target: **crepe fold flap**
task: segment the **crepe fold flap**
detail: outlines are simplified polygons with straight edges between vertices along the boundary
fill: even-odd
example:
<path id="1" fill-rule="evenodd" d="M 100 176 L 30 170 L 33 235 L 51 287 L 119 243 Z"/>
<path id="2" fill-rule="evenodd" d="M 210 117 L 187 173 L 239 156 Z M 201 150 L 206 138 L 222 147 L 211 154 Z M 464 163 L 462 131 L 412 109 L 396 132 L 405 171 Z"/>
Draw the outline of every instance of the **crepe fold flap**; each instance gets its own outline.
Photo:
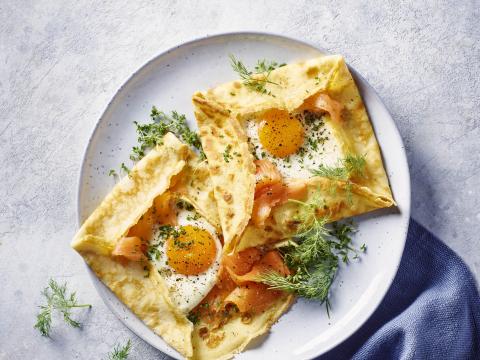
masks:
<path id="1" fill-rule="evenodd" d="M 220 222 L 214 193 L 213 184 L 211 180 L 207 162 L 191 151 L 185 167 L 172 181 L 176 184 L 169 190 L 178 194 L 183 199 L 193 205 L 198 213 L 203 217 L 221 233 Z"/>
<path id="2" fill-rule="evenodd" d="M 207 339 L 203 339 L 201 335 L 201 328 L 203 327 L 201 323 L 196 325 L 192 335 L 194 354 L 191 360 L 207 360 L 211 359 L 222 360 L 230 359 L 236 354 L 244 350 L 251 341 L 267 332 L 283 313 L 287 311 L 294 300 L 294 295 L 283 295 L 267 309 L 263 312 L 252 316 L 248 321 L 244 321 L 240 318 L 236 318 L 229 321 L 218 330 L 212 331 Z"/>
<path id="3" fill-rule="evenodd" d="M 228 249 L 235 249 L 240 241 L 240 236 L 250 218 L 254 195 L 255 182 L 252 175 L 254 170 L 253 157 L 248 154 L 248 146 L 244 126 L 245 120 L 271 109 L 285 110 L 292 112 L 311 109 L 319 94 L 324 94 L 343 107 L 341 121 L 337 121 L 329 114 L 324 117 L 329 126 L 344 155 L 365 156 L 366 163 L 363 176 L 358 176 L 349 180 L 349 189 L 353 190 L 353 194 L 339 194 L 337 199 L 330 198 L 325 201 L 332 201 L 331 209 L 341 205 L 341 209 L 332 214 L 332 219 L 339 219 L 395 204 L 389 185 L 378 144 L 358 89 L 343 58 L 338 55 L 320 57 L 287 65 L 276 69 L 270 73 L 265 93 L 253 91 L 239 81 L 229 82 L 203 92 L 198 92 L 192 96 L 201 138 L 210 165 L 216 198 L 219 203 L 219 216 L 223 230 L 230 233 Z M 241 155 L 240 161 L 225 162 L 222 153 L 229 144 Z M 222 192 L 237 194 L 234 201 L 230 203 L 222 200 Z M 254 233 L 265 233 L 270 231 L 272 224 L 266 224 L 265 228 L 255 230 Z M 235 227 L 225 221 L 231 214 L 235 214 Z M 342 184 L 332 180 L 325 179 L 319 182 L 329 182 L 340 188 Z M 309 179 L 309 189 L 314 187 L 317 180 Z M 274 215 L 282 212 L 283 207 L 273 211 Z M 271 232 L 270 237 L 286 234 Z M 252 233 L 250 224 L 245 233 Z M 291 218 L 284 221 L 289 222 L 295 220 Z M 228 224 L 228 229 L 224 229 L 224 224 Z"/>
<path id="4" fill-rule="evenodd" d="M 129 262 L 124 266 L 109 257 L 92 253 L 81 254 L 87 263 L 105 285 L 109 287 L 121 301 L 131 309 L 135 314 L 139 318 L 168 344 L 174 348 L 185 357 L 192 356 L 192 347 L 191 336 L 193 329 L 193 324 L 180 312 L 173 306 L 168 296 L 168 289 L 164 281 L 153 266 L 135 262 Z"/>
<path id="5" fill-rule="evenodd" d="M 175 308 L 170 299 L 166 285 L 155 269 L 148 263 L 127 262 L 124 266 L 110 256 L 116 244 L 151 206 L 155 198 L 165 192 L 172 184 L 172 180 L 185 166 L 189 156 L 188 147 L 182 143 L 173 135 L 169 133 L 163 138 L 163 144 L 150 151 L 145 157 L 134 166 L 129 175 L 116 184 L 112 190 L 84 223 L 73 240 L 72 247 L 80 253 L 102 282 L 110 288 L 132 311 L 168 343 L 186 357 L 192 356 L 191 334 L 193 326 L 184 315 Z"/>
<path id="6" fill-rule="evenodd" d="M 246 136 L 237 118 L 214 102 L 205 100 L 201 95 L 194 97 L 195 112 L 203 149 L 208 159 L 208 165 L 212 182 L 214 186 L 214 193 L 217 204 L 218 213 L 224 239 L 224 252 L 230 252 L 234 243 L 246 226 L 249 220 L 253 204 L 253 195 L 255 187 L 255 168 L 252 155 L 250 154 Z"/>
<path id="7" fill-rule="evenodd" d="M 304 201 L 308 201 L 316 196 L 321 195 L 322 206 L 316 209 L 316 216 L 326 218 L 330 222 L 365 213 L 383 207 L 390 206 L 390 204 L 373 192 L 367 187 L 356 184 L 350 184 L 345 181 L 333 180 L 321 177 L 315 177 L 307 180 L 307 193 Z M 298 231 L 297 224 L 302 205 L 297 202 L 288 202 L 272 209 L 272 215 L 267 220 L 264 227 L 257 227 L 252 224 L 247 226 L 236 247 L 236 251 L 241 251 L 247 248 L 273 243 L 294 236 Z"/>

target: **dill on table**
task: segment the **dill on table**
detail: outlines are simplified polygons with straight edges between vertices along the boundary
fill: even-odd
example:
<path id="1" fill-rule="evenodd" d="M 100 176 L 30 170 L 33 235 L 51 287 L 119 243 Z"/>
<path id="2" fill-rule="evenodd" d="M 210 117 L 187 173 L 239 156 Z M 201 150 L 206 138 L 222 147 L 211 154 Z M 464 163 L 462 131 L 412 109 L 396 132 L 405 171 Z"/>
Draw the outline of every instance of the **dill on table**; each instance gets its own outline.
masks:
<path id="1" fill-rule="evenodd" d="M 108 355 L 108 356 L 107 360 L 126 360 L 132 347 L 131 340 L 129 339 L 125 345 L 121 346 L 120 344 L 116 344 L 113 349 Z"/>
<path id="2" fill-rule="evenodd" d="M 271 92 L 266 89 L 266 85 L 269 84 L 279 85 L 278 83 L 274 82 L 269 79 L 271 72 L 275 69 L 279 67 L 285 66 L 287 64 L 278 64 L 277 62 L 273 61 L 270 62 L 266 60 L 258 60 L 254 68 L 256 71 L 252 71 L 247 68 L 242 61 L 238 60 L 234 55 L 230 54 L 229 56 L 231 64 L 232 69 L 238 74 L 243 81 L 243 84 L 248 88 L 255 91 L 275 97 Z"/>
<path id="3" fill-rule="evenodd" d="M 37 316 L 37 321 L 33 328 L 38 329 L 43 336 L 49 336 L 52 323 L 52 315 L 54 311 L 59 311 L 63 316 L 64 321 L 69 325 L 76 328 L 80 327 L 81 324 L 77 321 L 71 318 L 71 311 L 75 308 L 91 308 L 91 305 L 87 304 L 77 304 L 76 293 L 67 294 L 67 286 L 65 282 L 63 285 L 58 284 L 55 280 L 50 279 L 49 284 L 42 292 L 47 301 L 46 305 L 40 305 L 41 312 Z"/>
<path id="4" fill-rule="evenodd" d="M 318 192 L 308 202 L 292 201 L 300 205 L 297 221 L 299 222 L 298 231 L 289 245 L 280 249 L 283 255 L 285 262 L 292 274 L 284 277 L 276 272 L 271 271 L 259 276 L 259 280 L 268 285 L 271 289 L 282 290 L 308 299 L 312 299 L 326 304 L 327 314 L 330 310 L 329 293 L 341 260 L 348 264 L 351 251 L 357 259 L 357 250 L 353 248 L 351 236 L 354 229 L 352 224 L 333 223 L 330 230 L 326 224 L 328 219 L 316 217 L 316 210 L 325 205 Z"/>

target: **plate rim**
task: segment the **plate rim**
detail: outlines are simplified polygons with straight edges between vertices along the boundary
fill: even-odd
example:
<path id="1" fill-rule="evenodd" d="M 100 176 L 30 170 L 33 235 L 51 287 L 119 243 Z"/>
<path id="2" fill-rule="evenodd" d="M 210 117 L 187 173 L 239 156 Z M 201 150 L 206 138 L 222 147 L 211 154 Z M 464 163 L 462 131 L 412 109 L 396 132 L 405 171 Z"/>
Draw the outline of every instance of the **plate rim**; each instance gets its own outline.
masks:
<path id="1" fill-rule="evenodd" d="M 260 31 L 233 31 L 229 32 L 220 32 L 196 37 L 182 42 L 156 54 L 138 68 L 125 79 L 109 100 L 90 133 L 87 143 L 84 147 L 80 169 L 78 173 L 76 185 L 77 189 L 76 194 L 76 220 L 77 232 L 81 225 L 81 212 L 80 208 L 81 186 L 83 177 L 86 170 L 86 160 L 95 135 L 99 127 L 102 120 L 121 91 L 142 71 L 160 58 L 182 47 L 188 46 L 203 41 L 218 38 L 244 36 L 275 38 L 300 44 L 319 51 L 324 54 L 329 55 L 331 53 L 325 49 L 316 45 L 309 41 L 299 39 L 295 37 L 280 34 L 272 32 Z M 359 72 L 346 62 L 349 69 L 354 75 L 354 77 L 359 78 L 368 89 L 373 92 L 387 112 L 391 119 L 394 125 L 394 133 L 399 138 L 402 145 L 401 151 L 406 163 L 405 174 L 407 178 L 406 201 L 408 206 L 402 210 L 408 220 L 406 226 L 398 231 L 403 231 L 402 240 L 401 253 L 391 277 L 388 281 L 388 286 L 385 291 L 361 322 L 355 329 L 346 331 L 347 335 L 340 341 L 336 342 L 334 341 L 321 351 L 314 355 L 315 357 L 325 354 L 346 341 L 360 329 L 371 317 L 383 300 L 390 289 L 395 278 L 403 258 L 410 221 L 411 209 L 411 182 L 410 169 L 403 139 L 388 107 L 375 89 Z M 172 357 L 179 359 L 178 354 L 170 345 L 166 344 L 168 351 L 163 349 L 159 349 L 156 345 L 133 330 L 131 326 L 125 322 L 120 313 L 115 310 L 111 302 L 101 295 L 100 285 L 104 285 L 84 260 L 84 265 L 87 269 L 91 281 L 100 297 L 109 310 L 119 319 L 123 326 L 127 327 L 131 332 L 156 349 Z M 370 120 L 373 128 L 373 122 Z M 384 161 L 382 152 L 382 161 Z"/>

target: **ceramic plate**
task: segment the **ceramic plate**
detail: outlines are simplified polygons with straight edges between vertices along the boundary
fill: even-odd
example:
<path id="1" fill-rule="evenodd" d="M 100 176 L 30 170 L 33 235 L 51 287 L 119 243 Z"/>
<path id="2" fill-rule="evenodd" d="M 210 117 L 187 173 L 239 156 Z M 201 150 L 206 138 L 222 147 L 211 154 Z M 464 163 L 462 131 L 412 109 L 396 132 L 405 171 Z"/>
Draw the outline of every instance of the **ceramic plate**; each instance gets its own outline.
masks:
<path id="1" fill-rule="evenodd" d="M 333 286 L 331 300 L 332 308 L 329 319 L 324 306 L 317 303 L 300 300 L 273 327 L 269 334 L 250 345 L 248 349 L 239 355 L 237 359 L 265 359 L 273 356 L 277 359 L 303 359 L 312 358 L 326 352 L 349 337 L 368 319 L 380 303 L 390 286 L 399 266 L 405 243 L 410 211 L 410 179 L 404 147 L 394 122 L 379 97 L 364 79 L 351 69 L 361 93 L 381 148 L 397 208 L 377 211 L 355 218 L 360 230 L 353 239 L 356 246 L 366 243 L 368 250 L 361 260 L 341 267 Z M 268 59 L 286 63 L 318 56 L 325 52 L 305 42 L 270 34 L 246 33 L 234 33 L 207 37 L 180 45 L 156 57 L 141 68 L 119 89 L 98 122 L 86 150 L 79 180 L 78 203 L 78 222 L 82 223 L 114 185 L 114 179 L 108 176 L 109 168 L 117 169 L 122 162 L 128 163 L 131 147 L 136 144 L 134 120 L 141 122 L 148 121 L 151 106 L 155 105 L 164 111 L 176 110 L 187 115 L 190 124 L 195 127 L 191 96 L 197 90 L 206 89 L 238 77 L 229 66 L 228 54 L 233 54 L 251 66 L 259 59 Z M 100 295 L 108 306 L 128 328 L 156 348 L 175 358 L 182 358 L 128 310 L 91 272 L 92 279 Z"/>

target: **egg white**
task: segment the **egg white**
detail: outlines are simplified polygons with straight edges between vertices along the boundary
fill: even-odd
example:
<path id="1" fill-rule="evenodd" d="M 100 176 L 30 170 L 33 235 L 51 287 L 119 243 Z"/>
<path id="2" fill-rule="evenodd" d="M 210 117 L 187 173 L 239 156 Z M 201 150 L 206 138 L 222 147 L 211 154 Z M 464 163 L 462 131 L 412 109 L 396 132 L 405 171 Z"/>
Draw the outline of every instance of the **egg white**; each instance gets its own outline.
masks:
<path id="1" fill-rule="evenodd" d="M 222 247 L 214 227 L 198 214 L 194 210 L 178 209 L 177 216 L 177 221 L 179 226 L 191 225 L 208 231 L 214 240 L 217 248 L 215 261 L 207 271 L 197 275 L 186 275 L 176 272 L 176 270 L 168 265 L 166 242 L 159 234 L 159 229 L 161 225 L 156 225 L 150 244 L 157 244 L 157 251 L 151 260 L 161 275 L 167 283 L 172 301 L 182 312 L 187 313 L 200 303 L 202 299 L 206 296 L 216 283 L 220 260 Z"/>
<path id="2" fill-rule="evenodd" d="M 260 121 L 254 118 L 247 120 L 245 126 L 246 132 L 252 152 L 258 159 L 266 159 L 274 163 L 281 174 L 284 178 L 294 178 L 296 179 L 313 177 L 310 170 L 318 168 L 321 164 L 328 166 L 337 166 L 342 156 L 340 148 L 337 141 L 332 135 L 328 122 L 323 122 L 319 119 L 314 123 L 306 123 L 304 113 L 295 114 L 301 122 L 304 129 L 305 139 L 303 146 L 303 155 L 300 151 L 285 158 L 280 158 L 271 154 L 264 148 L 259 139 L 258 132 Z M 308 142 L 309 137 L 317 141 L 317 149 L 314 149 Z"/>

